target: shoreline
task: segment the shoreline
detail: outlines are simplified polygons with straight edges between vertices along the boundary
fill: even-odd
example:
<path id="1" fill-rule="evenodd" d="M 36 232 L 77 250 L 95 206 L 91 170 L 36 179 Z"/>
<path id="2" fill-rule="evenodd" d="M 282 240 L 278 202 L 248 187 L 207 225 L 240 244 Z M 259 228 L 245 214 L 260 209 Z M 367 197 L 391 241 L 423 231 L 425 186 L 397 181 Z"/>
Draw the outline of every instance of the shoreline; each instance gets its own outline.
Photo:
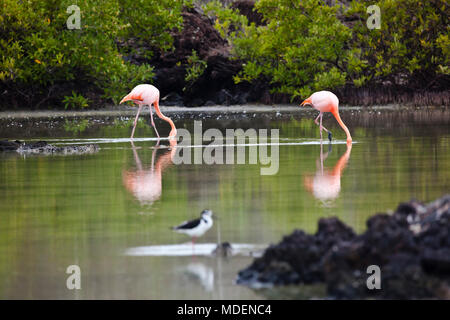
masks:
<path id="1" fill-rule="evenodd" d="M 248 104 L 249 105 L 214 106 L 192 107 L 164 106 L 160 107 L 162 113 L 174 115 L 199 113 L 214 114 L 263 113 L 279 112 L 288 113 L 301 113 L 313 111 L 312 108 L 304 107 L 300 107 L 296 105 L 280 104 L 270 105 Z M 122 106 L 116 107 L 111 106 L 103 109 L 87 110 L 32 110 L 20 111 L 16 110 L 8 111 L 0 111 L 0 120 L 11 119 L 46 118 L 60 118 L 93 117 L 97 116 L 101 117 L 112 116 L 136 116 L 136 107 L 126 107 Z M 392 104 L 383 106 L 341 106 L 340 110 L 348 111 L 371 110 L 390 110 L 433 109 L 448 108 L 445 106 L 436 107 L 432 106 L 421 107 L 405 106 Z M 148 108 L 141 111 L 141 115 L 145 115 L 149 114 Z"/>

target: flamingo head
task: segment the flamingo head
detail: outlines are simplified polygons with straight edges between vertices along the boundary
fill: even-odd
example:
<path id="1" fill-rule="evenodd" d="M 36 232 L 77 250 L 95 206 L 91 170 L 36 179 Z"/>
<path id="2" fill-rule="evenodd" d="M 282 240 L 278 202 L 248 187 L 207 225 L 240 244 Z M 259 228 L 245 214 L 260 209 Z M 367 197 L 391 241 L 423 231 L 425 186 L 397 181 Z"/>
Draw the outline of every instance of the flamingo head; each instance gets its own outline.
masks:
<path id="1" fill-rule="evenodd" d="M 132 100 L 129 94 L 127 95 L 121 100 L 119 104 L 121 104 L 127 101 Z"/>
<path id="2" fill-rule="evenodd" d="M 300 104 L 300 106 L 311 105 L 312 105 L 312 101 L 310 97 L 306 99 Z"/>
<path id="3" fill-rule="evenodd" d="M 142 96 L 143 95 L 138 95 L 131 93 L 127 95 L 120 101 L 119 105 L 120 104 L 122 104 L 124 102 L 128 101 L 132 101 L 139 104 L 143 101 Z"/>

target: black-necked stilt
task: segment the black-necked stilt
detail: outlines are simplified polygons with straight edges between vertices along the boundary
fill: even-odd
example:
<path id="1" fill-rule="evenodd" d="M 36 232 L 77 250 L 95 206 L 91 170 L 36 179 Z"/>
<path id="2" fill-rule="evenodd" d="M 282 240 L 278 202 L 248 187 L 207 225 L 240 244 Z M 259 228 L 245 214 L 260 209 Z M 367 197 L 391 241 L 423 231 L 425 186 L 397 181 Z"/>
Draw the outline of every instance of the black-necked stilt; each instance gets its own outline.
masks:
<path id="1" fill-rule="evenodd" d="M 192 237 L 193 244 L 196 238 L 201 236 L 212 227 L 213 223 L 213 211 L 206 209 L 201 212 L 200 218 L 190 221 L 186 221 L 179 225 L 171 228 L 177 232 L 186 234 Z"/>

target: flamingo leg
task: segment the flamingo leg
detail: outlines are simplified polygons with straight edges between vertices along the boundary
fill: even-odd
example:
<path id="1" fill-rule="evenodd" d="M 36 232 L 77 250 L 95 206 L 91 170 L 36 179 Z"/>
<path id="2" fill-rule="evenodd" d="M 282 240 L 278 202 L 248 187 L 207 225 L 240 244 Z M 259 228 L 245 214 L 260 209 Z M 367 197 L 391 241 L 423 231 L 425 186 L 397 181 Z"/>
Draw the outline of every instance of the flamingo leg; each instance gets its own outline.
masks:
<path id="1" fill-rule="evenodd" d="M 331 143 L 332 137 L 332 136 L 331 132 L 322 125 L 322 121 L 323 113 L 321 113 L 319 114 L 320 120 L 320 124 L 319 124 L 321 140 L 322 140 L 322 130 L 325 130 L 328 134 L 328 138 Z"/>
<path id="2" fill-rule="evenodd" d="M 134 123 L 131 135 L 131 137 L 129 138 L 133 139 L 135 130 L 137 125 L 137 123 L 141 109 L 142 109 L 142 105 L 139 105 L 138 111 L 136 117 L 134 121 Z"/>
<path id="3" fill-rule="evenodd" d="M 320 132 L 320 137 L 322 143 L 322 128 L 323 130 L 322 121 L 322 114 L 321 112 L 319 116 L 320 120 L 319 128 Z"/>
<path id="4" fill-rule="evenodd" d="M 329 130 L 328 130 L 322 125 L 322 121 L 323 113 L 321 113 L 320 116 L 320 130 L 322 130 L 322 129 L 326 131 L 327 132 L 329 132 Z"/>
<path id="5" fill-rule="evenodd" d="M 319 125 L 318 120 L 320 117 L 322 113 L 321 111 L 317 117 L 316 117 L 314 121 L 316 125 Z"/>
<path id="6" fill-rule="evenodd" d="M 321 132 L 323 128 L 324 131 L 329 132 L 326 128 L 322 126 L 322 122 L 323 112 L 320 112 L 319 114 L 314 121 L 316 125 L 318 125 L 320 129 Z M 318 121 L 320 118 L 320 124 Z"/>
<path id="7" fill-rule="evenodd" d="M 151 124 L 153 127 L 155 131 L 158 138 L 158 142 L 160 138 L 160 137 L 155 125 L 153 118 L 151 105 L 149 105 L 150 114 L 151 118 Z"/>

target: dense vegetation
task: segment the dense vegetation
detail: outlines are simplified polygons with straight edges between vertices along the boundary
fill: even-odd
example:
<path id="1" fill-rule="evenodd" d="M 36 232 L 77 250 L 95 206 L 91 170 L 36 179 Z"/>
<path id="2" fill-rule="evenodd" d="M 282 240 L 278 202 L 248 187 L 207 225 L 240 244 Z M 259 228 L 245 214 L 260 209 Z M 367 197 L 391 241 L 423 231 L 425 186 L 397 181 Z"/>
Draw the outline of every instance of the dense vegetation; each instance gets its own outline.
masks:
<path id="1" fill-rule="evenodd" d="M 217 15 L 216 27 L 222 34 L 226 34 L 233 46 L 233 53 L 236 58 L 243 60 L 243 71 L 235 77 L 236 82 L 251 81 L 261 78 L 271 83 L 273 91 L 304 97 L 317 90 L 333 89 L 345 86 L 402 85 L 417 89 L 436 87 L 441 89 L 448 84 L 449 77 L 450 47 L 448 17 L 450 12 L 448 3 L 444 0 L 419 1 L 415 0 L 381 0 L 376 2 L 380 9 L 380 28 L 369 29 L 367 23 L 371 15 L 366 10 L 374 1 L 349 1 L 345 4 L 323 5 L 334 1 L 304 0 L 300 1 L 284 0 L 258 0 L 255 5 L 256 9 L 263 17 L 263 24 L 248 23 L 237 11 L 223 6 L 218 2 L 210 2 L 207 6 L 207 12 Z"/>
<path id="2" fill-rule="evenodd" d="M 215 27 L 230 44 L 232 59 L 242 62 L 242 68 L 234 77 L 235 83 L 254 82 L 266 83 L 272 92 L 282 93 L 292 98 L 304 97 L 317 90 L 356 87 L 391 86 L 422 90 L 447 90 L 450 77 L 449 5 L 446 0 L 380 0 L 376 2 L 381 12 L 381 29 L 368 29 L 366 22 L 370 15 L 366 10 L 374 1 L 258 0 L 254 10 L 263 17 L 260 23 L 251 22 L 237 10 L 218 2 L 209 2 L 203 6 L 205 13 L 215 19 Z M 153 81 L 154 71 L 150 63 L 153 53 L 173 50 L 172 34 L 183 29 L 182 11 L 185 6 L 192 7 L 192 0 L 121 0 L 109 1 L 89 0 L 85 1 L 65 0 L 26 1 L 3 0 L 0 5 L 0 108 L 32 108 L 53 107 L 79 108 L 108 103 L 117 103 L 122 94 L 135 84 Z M 186 87 L 190 87 L 208 66 L 193 52 L 187 64 L 185 77 Z M 71 14 L 66 9 L 75 3 L 81 10 L 81 29 L 68 29 L 66 23 Z M 132 54 L 142 56 L 139 64 L 126 58 Z"/>
<path id="3" fill-rule="evenodd" d="M 136 65 L 124 61 L 123 54 L 127 52 L 127 48 L 116 44 L 124 39 L 128 41 L 147 41 L 152 47 L 167 49 L 172 45 L 169 31 L 182 25 L 181 11 L 185 2 L 181 0 L 121 0 L 111 1 L 89 0 L 85 1 L 63 0 L 33 0 L 29 1 L 3 0 L 0 5 L 0 78 L 3 104 L 7 107 L 37 107 L 51 103 L 68 107 L 85 107 L 95 100 L 118 102 L 119 97 L 133 85 L 146 81 L 151 81 L 153 74 L 152 67 L 147 64 Z M 66 22 L 73 12 L 68 13 L 67 8 L 75 3 L 81 10 L 80 29 L 68 29 Z"/>

